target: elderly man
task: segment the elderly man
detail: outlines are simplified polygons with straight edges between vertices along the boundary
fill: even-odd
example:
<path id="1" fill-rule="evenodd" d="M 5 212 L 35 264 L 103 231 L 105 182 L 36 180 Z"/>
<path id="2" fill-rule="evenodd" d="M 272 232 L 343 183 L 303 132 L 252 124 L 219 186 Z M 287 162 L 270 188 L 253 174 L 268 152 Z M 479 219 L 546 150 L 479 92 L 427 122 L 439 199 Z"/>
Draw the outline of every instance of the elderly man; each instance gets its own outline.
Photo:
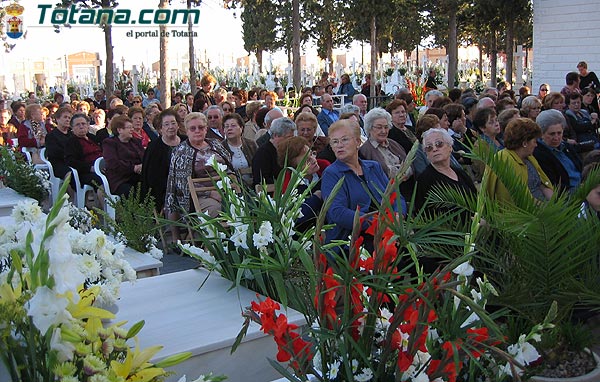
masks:
<path id="1" fill-rule="evenodd" d="M 493 99 L 489 97 L 484 97 L 480 98 L 477 104 L 477 110 L 488 108 L 492 108 L 495 109 L 495 103 Z"/>
<path id="2" fill-rule="evenodd" d="M 339 113 L 333 109 L 333 98 L 328 94 L 324 94 L 321 99 L 321 103 L 322 107 L 321 112 L 317 115 L 317 119 L 321 128 L 326 136 L 328 131 L 328 130 L 331 125 L 339 119 Z"/>
<path id="3" fill-rule="evenodd" d="M 260 184 L 264 181 L 268 184 L 274 183 L 281 169 L 278 163 L 277 156 L 277 146 L 284 140 L 293 136 L 296 130 L 296 125 L 292 120 L 286 117 L 282 117 L 274 120 L 269 129 L 269 133 L 271 137 L 268 142 L 258 148 L 254 156 L 252 165 L 253 175 L 253 185 Z"/>
<path id="4" fill-rule="evenodd" d="M 265 116 L 264 121 L 265 128 L 259 130 L 256 134 L 257 137 L 256 142 L 258 147 L 260 147 L 269 141 L 271 138 L 270 132 L 269 132 L 272 122 L 280 118 L 284 117 L 283 112 L 277 106 L 267 112 Z"/>
<path id="5" fill-rule="evenodd" d="M 423 115 L 424 115 L 427 110 L 428 109 L 432 107 L 434 101 L 441 97 L 443 97 L 443 93 L 441 91 L 433 89 L 435 90 L 433 90 L 428 91 L 425 95 L 425 99 L 426 105 L 421 107 L 419 111 L 419 117 Z"/>
<path id="6" fill-rule="evenodd" d="M 363 94 L 358 93 L 360 94 L 356 94 L 353 98 L 353 105 L 355 105 L 359 107 L 361 120 L 362 120 L 367 112 L 368 103 L 367 101 L 367 97 Z"/>
<path id="7" fill-rule="evenodd" d="M 220 106 L 214 105 L 210 105 L 204 113 L 206 115 L 208 122 L 208 126 L 209 128 L 207 132 L 206 137 L 207 138 L 215 139 L 219 141 L 223 140 L 225 137 L 222 124 L 223 112 Z"/>

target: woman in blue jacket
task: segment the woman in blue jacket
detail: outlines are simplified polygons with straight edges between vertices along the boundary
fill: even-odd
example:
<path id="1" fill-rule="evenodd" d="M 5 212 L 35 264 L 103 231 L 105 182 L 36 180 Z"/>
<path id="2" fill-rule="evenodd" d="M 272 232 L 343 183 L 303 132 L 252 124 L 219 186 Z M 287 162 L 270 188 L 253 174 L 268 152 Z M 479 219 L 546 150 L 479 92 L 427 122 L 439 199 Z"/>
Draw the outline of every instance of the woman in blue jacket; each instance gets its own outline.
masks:
<path id="1" fill-rule="evenodd" d="M 359 159 L 358 151 L 361 144 L 359 123 L 348 120 L 340 120 L 331 126 L 329 132 L 330 143 L 336 157 L 336 161 L 326 168 L 322 177 L 321 191 L 325 200 L 330 197 L 333 189 L 339 180 L 343 178 L 343 183 L 340 189 L 333 197 L 331 205 L 327 212 L 327 222 L 335 226 L 326 232 L 326 243 L 335 240 L 348 240 L 352 230 L 355 211 L 358 209 L 361 216 L 367 213 L 377 210 L 389 181 L 382 168 L 378 162 Z M 373 248 L 372 237 L 363 234 L 365 248 L 371 251 Z M 361 231 L 363 232 L 370 226 L 370 221 L 366 218 L 362 224 Z M 400 201 L 402 213 L 406 213 L 405 201 L 402 197 Z M 372 203 L 373 198 L 377 203 Z"/>

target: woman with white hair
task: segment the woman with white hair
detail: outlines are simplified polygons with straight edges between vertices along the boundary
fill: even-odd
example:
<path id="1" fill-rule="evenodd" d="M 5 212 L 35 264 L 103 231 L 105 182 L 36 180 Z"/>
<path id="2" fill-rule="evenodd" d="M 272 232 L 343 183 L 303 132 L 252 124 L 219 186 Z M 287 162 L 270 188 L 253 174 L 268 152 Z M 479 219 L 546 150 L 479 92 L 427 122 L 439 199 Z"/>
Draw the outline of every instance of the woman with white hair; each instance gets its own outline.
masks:
<path id="1" fill-rule="evenodd" d="M 390 179 L 394 178 L 399 171 L 406 157 L 406 153 L 400 144 L 388 138 L 388 134 L 391 127 L 391 116 L 385 109 L 379 108 L 374 108 L 367 113 L 364 118 L 365 128 L 368 138 L 366 142 L 360 147 L 359 152 L 360 156 L 364 159 L 377 161 Z"/>
<path id="2" fill-rule="evenodd" d="M 475 196 L 477 191 L 471 178 L 461 169 L 450 166 L 451 162 L 453 139 L 451 135 L 445 129 L 439 128 L 433 128 L 424 132 L 422 136 L 422 145 L 425 152 L 430 163 L 423 172 L 419 174 L 416 180 L 417 184 L 417 189 L 415 197 L 415 212 L 424 207 L 429 194 L 434 187 L 439 186 L 446 186 L 451 187 L 464 194 Z M 426 213 L 435 213 L 439 214 L 449 211 L 445 209 L 429 205 L 426 209 Z"/>
<path id="3" fill-rule="evenodd" d="M 533 153 L 541 168 L 548 177 L 551 183 L 560 191 L 568 191 L 572 194 L 579 185 L 581 181 L 582 162 L 576 150 L 575 146 L 563 140 L 563 132 L 567 125 L 564 115 L 558 110 L 551 109 L 542 111 L 536 118 L 536 122 L 542 130 L 542 136 L 538 140 L 538 144 Z"/>

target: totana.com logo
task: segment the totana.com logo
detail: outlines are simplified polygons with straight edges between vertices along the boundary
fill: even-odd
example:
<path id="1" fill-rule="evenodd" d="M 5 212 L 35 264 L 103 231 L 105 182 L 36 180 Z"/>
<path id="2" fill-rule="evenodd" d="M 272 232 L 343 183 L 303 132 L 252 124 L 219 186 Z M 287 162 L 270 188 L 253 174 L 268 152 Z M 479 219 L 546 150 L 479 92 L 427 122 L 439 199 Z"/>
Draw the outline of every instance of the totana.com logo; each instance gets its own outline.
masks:
<path id="1" fill-rule="evenodd" d="M 53 8 L 53 6 L 48 4 L 37 4 L 40 11 L 39 24 L 65 25 L 63 24 L 75 25 L 79 24 L 84 25 L 98 25 L 105 24 L 132 25 L 136 24 L 145 25 L 157 24 L 180 25 L 187 25 L 191 19 L 192 24 L 199 23 L 200 13 L 200 9 L 143 9 L 137 12 L 126 9 L 96 8 L 98 9 L 78 8 L 73 5 L 66 8 Z"/>

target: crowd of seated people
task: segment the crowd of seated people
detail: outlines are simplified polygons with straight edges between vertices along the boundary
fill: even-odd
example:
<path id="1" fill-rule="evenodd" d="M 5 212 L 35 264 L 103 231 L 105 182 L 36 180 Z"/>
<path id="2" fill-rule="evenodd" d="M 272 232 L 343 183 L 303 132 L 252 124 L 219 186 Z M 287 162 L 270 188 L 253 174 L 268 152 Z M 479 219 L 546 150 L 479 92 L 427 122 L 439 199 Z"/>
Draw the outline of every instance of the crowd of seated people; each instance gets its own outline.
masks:
<path id="1" fill-rule="evenodd" d="M 349 237 L 357 207 L 362 215 L 371 212 L 392 178 L 400 182 L 401 192 L 394 203 L 397 213 L 440 212 L 427 203 L 428 194 L 438 185 L 449 186 L 471 196 L 481 192 L 497 201 L 510 203 L 511 197 L 504 185 L 482 162 L 469 160 L 468 153 L 487 150 L 503 159 L 530 191 L 533 198 L 543 202 L 557 192 L 573 195 L 584 178 L 586 159 L 598 158 L 592 150 L 600 148 L 597 87 L 593 78 L 587 87 L 580 88 L 581 79 L 589 74 L 567 73 L 562 92 L 552 92 L 548 84 L 541 84 L 535 96 L 528 88 L 519 90 L 519 99 L 506 83 L 485 90 L 478 95 L 474 91 L 454 89 L 447 96 L 440 90 L 431 90 L 425 95 L 426 105 L 419 110 L 410 92 L 402 88 L 385 107 L 368 108 L 367 97 L 359 92 L 346 98 L 347 104 L 337 107 L 327 84 L 301 90 L 298 107 L 291 110 L 277 106 L 281 93 L 260 90 L 228 89 L 208 74 L 201 78 L 197 94 L 181 93 L 169 108 L 163 108 L 154 91 L 143 97 L 127 92 L 125 99 L 96 92 L 93 99 L 81 101 L 74 95 L 68 103 L 58 94 L 47 104 L 13 102 L 10 108 L 0 110 L 1 144 L 26 147 L 33 152 L 43 147 L 57 177 L 64 178 L 71 167 L 77 169 L 82 183 L 96 187 L 100 182 L 91 166 L 98 157 L 103 156 L 111 193 L 125 197 L 138 185 L 154 197 L 158 212 L 175 222 L 194 210 L 187 179 L 215 176 L 209 160 L 213 157 L 252 192 L 256 185 L 273 184 L 281 173 L 287 188 L 292 167 L 306 172 L 299 191 L 312 184 L 312 191 L 302 207 L 305 219 L 297 223 L 302 229 L 311 224 L 338 181 L 343 178 L 341 189 L 334 197 L 325 219 L 335 227 L 326 234 L 326 242 Z M 202 210 L 215 218 L 224 207 L 218 191 L 208 191 L 197 196 Z M 415 147 L 414 158 L 406 173 L 399 174 L 408 154 Z M 369 219 L 365 219 L 362 234 L 367 245 L 373 240 L 366 232 Z M 595 209 L 597 196 L 591 193 L 587 206 Z M 345 76 L 341 86 L 348 88 L 352 85 Z M 479 185 L 485 177 L 487 187 L 479 192 Z"/>

